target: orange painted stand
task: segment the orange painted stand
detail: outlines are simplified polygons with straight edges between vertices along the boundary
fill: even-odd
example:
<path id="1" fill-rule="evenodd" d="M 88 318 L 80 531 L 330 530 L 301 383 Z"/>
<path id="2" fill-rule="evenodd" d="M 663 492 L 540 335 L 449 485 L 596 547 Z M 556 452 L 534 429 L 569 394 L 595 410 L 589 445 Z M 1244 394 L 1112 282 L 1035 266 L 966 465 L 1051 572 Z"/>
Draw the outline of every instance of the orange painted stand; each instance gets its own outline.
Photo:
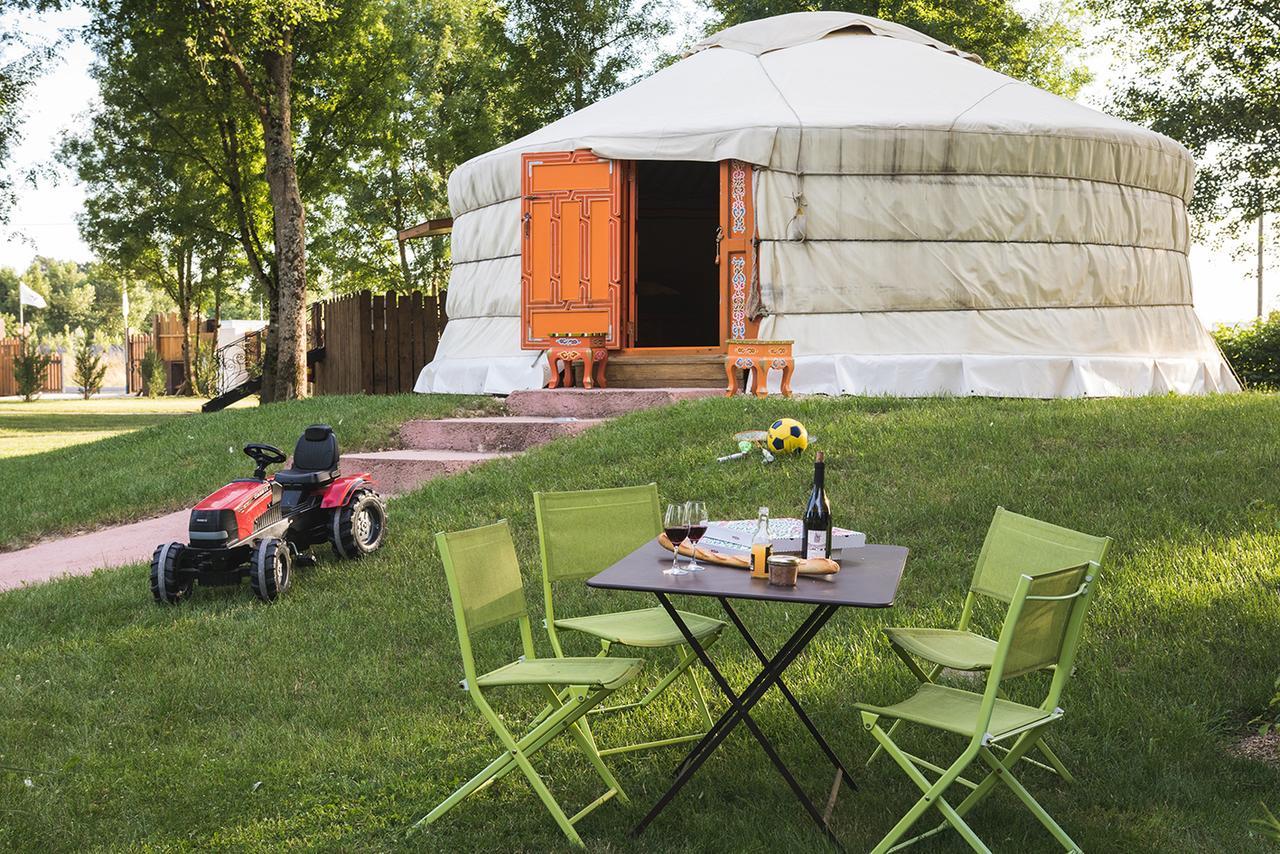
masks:
<path id="1" fill-rule="evenodd" d="M 736 370 L 750 371 L 753 376 L 747 378 L 746 390 L 751 391 L 759 398 L 767 395 L 767 374 L 772 367 L 782 370 L 781 391 L 784 397 L 791 397 L 790 379 L 794 369 L 792 354 L 793 341 L 781 340 L 731 339 L 726 342 L 726 373 L 728 380 L 727 396 L 733 396 L 738 390 Z"/>
<path id="2" fill-rule="evenodd" d="M 547 355 L 551 376 L 548 388 L 560 387 L 561 371 L 564 379 L 563 385 L 568 388 L 574 386 L 572 365 L 576 361 L 583 362 L 583 386 L 589 390 L 597 383 L 601 389 L 606 387 L 607 350 L 605 333 L 592 334 L 574 334 L 552 335 L 552 342 L 548 348 Z M 593 376 L 598 368 L 598 379 L 593 384 Z"/>

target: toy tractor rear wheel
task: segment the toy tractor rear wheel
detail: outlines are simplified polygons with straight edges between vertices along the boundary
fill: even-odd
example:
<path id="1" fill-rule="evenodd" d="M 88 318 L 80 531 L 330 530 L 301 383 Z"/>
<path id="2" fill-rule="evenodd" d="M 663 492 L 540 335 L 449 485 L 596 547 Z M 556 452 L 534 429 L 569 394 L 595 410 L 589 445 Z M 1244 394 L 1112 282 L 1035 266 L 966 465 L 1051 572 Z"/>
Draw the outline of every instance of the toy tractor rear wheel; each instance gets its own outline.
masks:
<path id="1" fill-rule="evenodd" d="M 333 510 L 329 528 L 329 539 L 337 556 L 350 559 L 358 559 L 378 549 L 383 542 L 387 520 L 385 506 L 381 498 L 373 491 L 365 489 L 354 492 L 344 505 Z"/>
<path id="2" fill-rule="evenodd" d="M 171 542 L 157 547 L 153 555 L 150 570 L 150 588 L 153 596 L 158 603 L 175 605 L 187 598 L 194 586 L 194 578 L 180 574 L 181 557 L 186 545 L 176 542 Z"/>
<path id="3" fill-rule="evenodd" d="M 267 602 L 274 601 L 290 587 L 292 571 L 292 556 L 290 548 L 286 542 L 277 538 L 267 538 L 260 541 L 254 549 L 250 562 L 250 583 L 254 593 L 260 599 Z"/>

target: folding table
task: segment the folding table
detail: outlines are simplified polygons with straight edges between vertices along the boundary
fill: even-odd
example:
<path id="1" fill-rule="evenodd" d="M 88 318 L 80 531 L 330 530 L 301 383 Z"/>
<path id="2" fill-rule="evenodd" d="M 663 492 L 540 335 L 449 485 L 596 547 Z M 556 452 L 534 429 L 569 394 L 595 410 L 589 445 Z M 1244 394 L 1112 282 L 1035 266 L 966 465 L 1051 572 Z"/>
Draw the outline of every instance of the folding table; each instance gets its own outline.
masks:
<path id="1" fill-rule="evenodd" d="M 794 588 L 771 586 L 765 579 L 753 579 L 747 570 L 704 564 L 704 571 L 677 576 L 663 574 L 673 555 L 653 540 L 587 581 L 590 587 L 654 593 L 729 702 L 727 710 L 678 766 L 675 781 L 630 833 L 637 837 L 663 810 L 737 725 L 745 724 L 806 811 L 837 847 L 841 847 L 826 821 L 751 716 L 750 709 L 775 685 L 836 770 L 833 797 L 841 778 L 856 788 L 853 778 L 783 680 L 783 674 L 840 607 L 881 608 L 892 606 L 909 555 L 905 546 L 871 545 L 843 551 L 840 573 L 827 577 L 801 577 Z M 672 594 L 715 597 L 763 668 L 741 693 L 736 693 L 689 629 L 670 600 Z M 732 598 L 814 605 L 813 609 L 772 658 L 767 656 L 731 605 Z"/>

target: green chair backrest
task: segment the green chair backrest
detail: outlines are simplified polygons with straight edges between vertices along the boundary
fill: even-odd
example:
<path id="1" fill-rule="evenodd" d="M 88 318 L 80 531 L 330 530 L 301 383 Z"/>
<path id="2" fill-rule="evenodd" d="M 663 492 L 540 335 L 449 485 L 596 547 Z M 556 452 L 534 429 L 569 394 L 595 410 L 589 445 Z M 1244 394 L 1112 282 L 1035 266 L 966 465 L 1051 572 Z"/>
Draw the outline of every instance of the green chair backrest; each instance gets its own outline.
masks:
<path id="1" fill-rule="evenodd" d="M 545 583 L 583 579 L 600 572 L 661 533 L 662 525 L 657 486 L 651 483 L 647 485 L 566 492 L 534 493 L 534 499 Z"/>
<path id="2" fill-rule="evenodd" d="M 1035 576 L 1022 575 L 1016 585 L 998 642 L 984 695 L 982 727 L 986 729 L 1003 680 L 1033 671 L 1054 666 L 1054 675 L 1041 708 L 1048 712 L 1057 708 L 1064 689 L 1071 676 L 1075 657 L 1083 631 L 1084 622 L 1099 573 L 1098 564 L 1091 562 L 1085 564 Z"/>
<path id="3" fill-rule="evenodd" d="M 982 547 L 970 587 L 971 592 L 1010 602 L 1022 574 L 1034 576 L 1047 571 L 1054 571 L 1092 561 L 1102 566 L 1111 538 L 1090 535 L 1017 514 L 998 506 Z"/>
<path id="4" fill-rule="evenodd" d="M 476 632 L 518 620 L 526 656 L 533 657 L 532 640 L 518 559 L 507 520 L 502 520 L 494 524 L 462 531 L 437 533 L 436 537 L 452 601 L 466 675 L 471 685 L 475 683 L 474 659 L 471 648 L 471 638 Z"/>

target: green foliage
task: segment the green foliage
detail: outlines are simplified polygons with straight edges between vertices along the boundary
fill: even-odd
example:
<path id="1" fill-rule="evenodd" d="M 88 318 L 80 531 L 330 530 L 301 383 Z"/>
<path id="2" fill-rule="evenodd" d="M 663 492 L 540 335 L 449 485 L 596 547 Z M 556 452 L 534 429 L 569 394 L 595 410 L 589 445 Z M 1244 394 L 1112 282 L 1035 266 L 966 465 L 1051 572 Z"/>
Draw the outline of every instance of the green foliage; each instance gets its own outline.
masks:
<path id="1" fill-rule="evenodd" d="M 1275 692 L 1269 703 L 1267 710 L 1250 722 L 1259 726 L 1259 732 L 1262 736 L 1272 732 L 1280 732 L 1280 675 L 1274 683 Z"/>
<path id="2" fill-rule="evenodd" d="M 39 346 L 34 335 L 27 335 L 20 340 L 19 347 L 13 358 L 13 367 L 18 393 L 26 403 L 34 400 L 40 393 L 44 384 L 47 370 L 55 358 L 49 349 Z"/>
<path id="3" fill-rule="evenodd" d="M 1280 312 L 1274 312 L 1265 318 L 1259 318 L 1247 323 L 1230 326 L 1219 326 L 1212 331 L 1213 337 L 1237 376 L 1249 387 L 1264 390 L 1280 390 Z"/>
<path id="4" fill-rule="evenodd" d="M 74 361 L 73 382 L 80 387 L 83 398 L 87 400 L 94 394 L 100 393 L 107 369 L 107 365 L 101 349 L 95 346 L 92 336 L 85 335 L 80 337 L 75 348 Z"/>
<path id="5" fill-rule="evenodd" d="M 1259 828 L 1259 832 L 1265 837 L 1274 841 L 1280 844 L 1280 819 L 1264 802 L 1261 806 L 1263 813 L 1262 818 L 1255 818 L 1250 820 L 1250 824 Z"/>
<path id="6" fill-rule="evenodd" d="M 1280 55 L 1280 17 L 1274 4 L 1247 0 L 1087 0 L 1093 9 L 1114 19 L 1112 46 L 1135 69 L 1114 101 L 1116 111 L 1180 141 L 1196 154 L 1198 171 L 1192 210 L 1201 220 L 1220 220 L 1229 234 L 1237 234 L 1263 212 L 1280 210 L 1280 87 L 1276 87 L 1276 57 Z"/>
<path id="7" fill-rule="evenodd" d="M 211 397 L 216 394 L 216 389 L 218 369 L 216 350 L 211 346 L 205 346 L 200 349 L 193 359 L 191 391 L 193 395 Z"/>
<path id="8" fill-rule="evenodd" d="M 1073 97 L 1091 76 L 1074 56 L 1083 45 L 1081 16 L 1075 0 L 1058 0 L 1044 4 L 1038 14 L 1025 14 L 1014 0 L 836 0 L 827 3 L 816 0 L 708 0 L 710 6 L 720 17 L 714 28 L 785 13 L 808 11 L 846 11 L 884 19 L 916 29 L 950 45 L 981 56 L 985 64 L 998 71 L 1066 97 Z"/>
<path id="9" fill-rule="evenodd" d="M 141 393 L 145 396 L 151 398 L 159 397 L 165 394 L 166 389 L 165 364 L 160 358 L 158 352 L 152 347 L 148 347 L 139 363 L 142 385 Z"/>

